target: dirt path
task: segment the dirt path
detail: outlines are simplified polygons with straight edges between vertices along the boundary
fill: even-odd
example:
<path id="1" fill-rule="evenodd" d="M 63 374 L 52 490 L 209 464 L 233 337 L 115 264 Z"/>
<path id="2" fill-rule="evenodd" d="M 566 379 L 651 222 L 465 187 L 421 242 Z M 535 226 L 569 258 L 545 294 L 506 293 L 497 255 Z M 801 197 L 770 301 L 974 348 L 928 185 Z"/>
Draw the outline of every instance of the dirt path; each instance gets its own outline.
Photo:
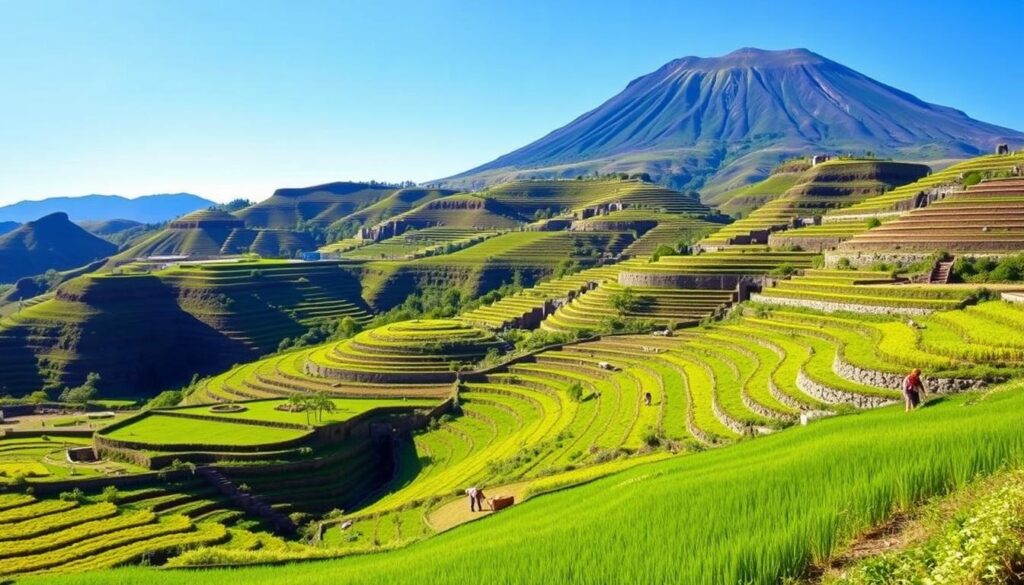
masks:
<path id="1" fill-rule="evenodd" d="M 491 515 L 493 512 L 488 509 L 483 512 L 471 512 L 468 497 L 462 496 L 440 506 L 428 514 L 426 519 L 428 524 L 438 532 L 442 532 L 471 521 Z M 501 486 L 485 487 L 484 492 L 488 499 L 494 497 L 513 496 L 517 505 L 523 501 L 530 482 L 520 482 Z"/>

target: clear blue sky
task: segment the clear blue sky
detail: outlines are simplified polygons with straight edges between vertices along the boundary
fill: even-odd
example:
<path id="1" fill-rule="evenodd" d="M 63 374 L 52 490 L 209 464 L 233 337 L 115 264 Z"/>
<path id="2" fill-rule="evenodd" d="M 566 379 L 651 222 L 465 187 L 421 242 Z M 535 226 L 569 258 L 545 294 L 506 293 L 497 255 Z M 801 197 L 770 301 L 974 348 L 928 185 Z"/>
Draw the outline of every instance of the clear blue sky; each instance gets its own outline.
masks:
<path id="1" fill-rule="evenodd" d="M 1024 1 L 960 2 L 821 2 L 555 1 L 356 1 L 312 2 L 206 1 L 0 0 L 0 204 L 26 198 L 93 193 L 139 194 L 187 191 L 223 200 L 237 195 L 262 200 L 275 188 L 349 179 L 428 180 L 460 172 L 536 139 L 617 93 L 632 79 L 685 55 L 716 56 L 744 46 L 772 49 L 805 47 L 932 102 L 956 107 L 979 119 L 1024 130 L 1024 64 L 1018 52 Z"/>

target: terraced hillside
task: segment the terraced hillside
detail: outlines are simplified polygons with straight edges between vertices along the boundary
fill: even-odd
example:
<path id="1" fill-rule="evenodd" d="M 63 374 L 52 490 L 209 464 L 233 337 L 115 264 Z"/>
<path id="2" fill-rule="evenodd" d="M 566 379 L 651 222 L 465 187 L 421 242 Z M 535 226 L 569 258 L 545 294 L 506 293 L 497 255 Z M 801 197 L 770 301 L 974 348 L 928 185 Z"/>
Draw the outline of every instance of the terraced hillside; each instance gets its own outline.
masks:
<path id="1" fill-rule="evenodd" d="M 687 215 L 653 211 L 636 208 L 628 208 L 574 221 L 570 227 L 571 231 L 632 231 L 637 239 L 622 253 L 626 256 L 637 257 L 650 255 L 661 246 L 667 246 L 675 250 L 680 250 L 722 227 L 723 223 Z"/>
<path id="2" fill-rule="evenodd" d="M 480 193 L 480 196 L 497 201 L 507 208 L 525 217 L 531 217 L 539 211 L 557 214 L 607 204 L 622 203 L 628 207 L 638 207 L 655 211 L 664 211 L 672 213 L 688 213 L 696 215 L 706 215 L 711 211 L 696 199 L 682 193 L 639 180 L 599 179 L 540 181 L 518 181 L 495 185 Z"/>
<path id="3" fill-rule="evenodd" d="M 831 212 L 830 216 L 843 216 L 860 218 L 890 214 L 898 214 L 920 206 L 919 195 L 931 189 L 942 190 L 946 188 L 959 189 L 963 180 L 974 174 L 978 180 L 1009 175 L 1014 168 L 1024 164 L 1024 151 L 1007 155 L 992 155 L 977 157 L 945 168 L 915 182 L 893 190 L 877 197 L 872 197 L 843 209 Z"/>
<path id="4" fill-rule="evenodd" d="M 248 227 L 267 229 L 293 229 L 300 224 L 310 224 L 321 228 L 325 228 L 394 194 L 398 191 L 397 187 L 383 184 L 339 182 L 303 188 L 289 188 L 279 189 L 269 198 L 239 212 L 238 215 Z"/>
<path id="5" fill-rule="evenodd" d="M 727 214 L 744 216 L 774 199 L 779 197 L 801 180 L 802 176 L 811 166 L 810 161 L 803 159 L 780 165 L 774 169 L 770 175 L 763 180 L 731 190 L 716 194 L 707 200 L 707 203 L 717 205 L 722 212 Z"/>
<path id="6" fill-rule="evenodd" d="M 833 160 L 819 164 L 804 172 L 795 184 L 778 197 L 773 199 L 744 218 L 722 229 L 699 243 L 706 249 L 714 249 L 732 244 L 766 243 L 770 233 L 802 223 L 804 219 L 821 215 L 831 209 L 842 208 L 905 184 L 914 182 L 929 173 L 928 167 L 918 164 L 888 162 L 871 160 Z"/>
<path id="7" fill-rule="evenodd" d="M 880 255 L 887 258 L 895 256 L 910 258 L 926 256 L 937 250 L 958 254 L 977 255 L 997 255 L 1017 252 L 1024 248 L 1024 178 L 991 179 L 959 191 L 954 191 L 925 207 L 912 210 L 894 220 L 875 228 L 856 235 L 839 245 L 835 254 L 830 254 L 831 260 L 844 256 L 858 263 L 869 263 Z"/>
<path id="8" fill-rule="evenodd" d="M 894 278 L 891 273 L 875 271 L 825 270 L 808 270 L 802 275 L 789 280 L 778 280 L 755 296 L 755 300 L 768 303 L 808 307 L 832 312 L 845 311 L 868 313 L 925 314 L 940 310 L 948 310 L 960 308 L 971 300 L 972 288 L 911 284 Z"/>
<path id="9" fill-rule="evenodd" d="M 989 331 L 1005 320 L 1024 323 L 1024 309 L 999 301 L 915 318 L 913 325 L 898 317 L 824 314 L 800 309 L 759 307 L 717 325 L 662 338 L 648 335 L 618 336 L 546 350 L 482 374 L 465 373 L 458 397 L 463 414 L 419 435 L 403 447 L 398 475 L 380 500 L 347 516 L 364 536 L 369 532 L 379 546 L 418 539 L 432 533 L 450 492 L 483 481 L 489 486 L 516 485 L 526 480 L 543 486 L 547 475 L 555 482 L 564 469 L 593 466 L 597 475 L 608 452 L 641 453 L 643 445 L 724 445 L 743 435 L 768 433 L 793 423 L 800 414 L 890 404 L 900 397 L 894 389 L 908 367 L 925 367 L 933 390 L 948 391 L 1021 374 L 1024 342 L 1019 332 L 1006 337 L 1000 347 L 986 347 L 976 331 Z M 192 399 L 221 399 L 225 384 L 237 388 L 258 388 L 262 375 L 245 366 L 211 383 Z M 306 371 L 291 379 L 297 392 L 324 384 Z M 367 544 L 362 538 L 346 541 L 335 536 L 327 540 L 335 546 L 359 549 Z M 885 275 L 866 273 L 851 286 L 868 288 Z M 338 392 L 361 392 L 348 381 Z M 379 384 L 377 395 L 396 384 Z M 581 396 L 574 399 L 570 386 L 578 386 Z M 651 393 L 651 406 L 645 405 L 644 394 Z M 308 357 L 332 348 L 307 351 Z M 900 297 L 892 293 L 888 298 L 896 304 Z M 298 352 L 289 362 L 299 363 Z"/>
<path id="10" fill-rule="evenodd" d="M 314 473 L 275 478 L 255 465 L 219 469 L 210 484 L 175 488 L 151 501 L 203 520 L 181 521 L 181 531 L 220 530 L 213 525 L 254 516 L 234 510 L 215 485 L 245 485 L 281 517 L 293 511 L 346 510 L 322 530 L 325 548 L 313 549 L 296 544 L 273 546 L 262 559 L 286 559 L 369 551 L 425 538 L 446 527 L 452 507 L 464 504 L 450 497 L 467 485 L 484 484 L 489 493 L 526 495 L 580 482 L 683 451 L 733 443 L 742 437 L 770 434 L 804 417 L 891 404 L 900 398 L 895 389 L 907 368 L 922 367 L 933 391 L 950 392 L 1021 375 L 1024 358 L 1024 307 L 999 301 L 967 306 L 969 289 L 893 285 L 890 273 L 807 270 L 806 275 L 765 290 L 762 296 L 797 299 L 807 289 L 823 295 L 838 288 L 846 298 L 870 297 L 876 306 L 901 307 L 905 299 L 927 299 L 933 310 L 909 320 L 899 315 L 818 312 L 811 306 L 752 305 L 723 322 L 666 336 L 622 335 L 528 351 L 514 349 L 489 331 L 469 325 L 473 312 L 458 320 L 401 322 L 360 333 L 350 340 L 295 351 L 231 369 L 196 386 L 180 416 L 157 412 L 127 425 L 110 427 L 110 439 L 148 442 L 157 454 L 184 436 L 230 449 L 251 449 L 245 441 L 297 440 L 287 433 L 304 433 L 303 414 L 265 407 L 320 393 L 345 406 L 336 414 L 327 413 L 327 424 L 380 399 L 441 400 L 458 393 L 458 411 L 394 442 L 393 475 L 359 474 L 357 465 L 379 470 L 381 454 L 360 444 L 304 455 L 298 451 L 284 459 L 300 465 L 309 456 L 325 458 Z M 577 296 L 543 323 L 545 330 L 581 301 L 624 289 L 613 280 L 617 273 L 658 266 L 665 260 L 698 275 L 700 270 L 764 274 L 783 264 L 806 266 L 813 254 L 738 248 L 731 251 L 597 268 L 542 285 L 532 295 L 543 300 L 577 290 Z M 232 529 L 194 553 L 185 552 L 176 563 L 249 558 L 231 543 L 269 538 Z M 659 291 L 653 301 L 663 315 L 687 306 L 687 290 Z M 242 412 L 210 413 L 204 403 L 236 403 L 259 398 L 278 399 L 267 403 L 242 403 Z M 608 298 L 578 312 L 584 319 L 617 303 Z M 253 428 L 253 434 L 224 432 L 241 424 L 248 427 L 265 420 L 278 426 Z M 71 554 L 88 558 L 94 549 L 75 543 Z M 926 292 L 956 290 L 957 298 Z M 644 304 L 622 306 L 639 314 Z M 337 528 L 341 521 L 352 521 L 347 530 Z"/>
<path id="11" fill-rule="evenodd" d="M 379 310 L 385 310 L 402 302 L 411 290 L 421 290 L 426 287 L 459 288 L 474 296 L 515 280 L 517 274 L 523 284 L 529 285 L 553 274 L 558 266 L 563 264 L 587 267 L 611 261 L 620 255 L 635 240 L 632 232 L 521 231 L 501 234 L 449 254 L 432 256 L 404 262 L 374 261 L 360 268 L 364 297 L 371 306 Z"/>
<path id="12" fill-rule="evenodd" d="M 349 250 L 340 253 L 342 257 L 351 259 L 380 260 L 412 259 L 443 254 L 476 244 L 500 233 L 496 231 L 484 231 L 478 228 L 431 227 L 422 229 L 408 231 L 399 236 L 384 240 L 380 242 L 356 246 Z"/>
<path id="13" fill-rule="evenodd" d="M 473 367 L 492 351 L 499 355 L 507 345 L 488 331 L 453 320 L 418 320 L 391 324 L 360 333 L 354 337 L 334 345 L 321 348 L 309 354 L 305 367 L 306 371 L 322 377 L 348 382 L 379 383 L 443 384 L 455 381 L 459 368 Z"/>
<path id="14" fill-rule="evenodd" d="M 111 265 L 122 264 L 138 258 L 153 256 L 175 255 L 199 257 L 212 257 L 221 255 L 223 247 L 234 231 L 244 227 L 243 221 L 227 212 L 213 210 L 200 210 L 186 215 L 169 223 L 166 228 L 155 233 L 134 244 L 111 259 Z"/>
<path id="15" fill-rule="evenodd" d="M 336 220 L 330 227 L 339 228 L 346 224 L 359 225 L 372 225 L 388 218 L 402 214 L 424 204 L 437 199 L 454 195 L 457 191 L 442 189 L 404 188 L 392 193 L 372 204 Z"/>
<path id="16" fill-rule="evenodd" d="M 62 284 L 53 299 L 33 304 L 0 320 L 0 363 L 5 373 L 2 383 L 14 395 L 26 394 L 45 386 L 79 385 L 90 371 L 101 374 L 103 391 L 116 395 L 146 395 L 173 384 L 186 382 L 195 372 L 208 372 L 274 351 L 283 338 L 298 335 L 322 319 L 350 316 L 361 322 L 369 318 L 368 309 L 361 298 L 358 280 L 344 263 L 243 262 L 223 264 L 187 264 L 150 274 L 126 275 L 87 275 Z"/>
<path id="17" fill-rule="evenodd" d="M 391 218 L 395 222 L 404 222 L 417 227 L 441 226 L 466 229 L 511 229 L 522 225 L 525 219 L 519 216 L 515 210 L 506 207 L 495 200 L 470 194 L 456 194 L 433 200 Z"/>
<path id="18" fill-rule="evenodd" d="M 560 305 L 604 282 L 617 280 L 619 271 L 640 263 L 636 260 L 627 260 L 614 264 L 586 269 L 574 274 L 559 278 L 547 279 L 519 293 L 505 297 L 491 304 L 482 306 L 461 315 L 460 318 L 470 323 L 478 324 L 496 329 L 515 327 L 526 329 L 536 328 L 544 318 L 551 314 Z"/>

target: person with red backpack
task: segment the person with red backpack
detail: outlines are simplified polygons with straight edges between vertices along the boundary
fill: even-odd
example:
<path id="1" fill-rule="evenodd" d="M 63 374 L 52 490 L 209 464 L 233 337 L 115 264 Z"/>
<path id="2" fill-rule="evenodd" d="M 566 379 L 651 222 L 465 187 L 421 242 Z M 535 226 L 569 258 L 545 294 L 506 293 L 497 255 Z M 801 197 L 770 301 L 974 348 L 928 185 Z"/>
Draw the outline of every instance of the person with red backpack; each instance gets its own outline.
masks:
<path id="1" fill-rule="evenodd" d="M 920 369 L 914 368 L 910 374 L 904 378 L 902 385 L 905 401 L 905 411 L 908 412 L 916 408 L 921 404 L 922 398 L 927 392 L 921 378 L 921 373 Z"/>

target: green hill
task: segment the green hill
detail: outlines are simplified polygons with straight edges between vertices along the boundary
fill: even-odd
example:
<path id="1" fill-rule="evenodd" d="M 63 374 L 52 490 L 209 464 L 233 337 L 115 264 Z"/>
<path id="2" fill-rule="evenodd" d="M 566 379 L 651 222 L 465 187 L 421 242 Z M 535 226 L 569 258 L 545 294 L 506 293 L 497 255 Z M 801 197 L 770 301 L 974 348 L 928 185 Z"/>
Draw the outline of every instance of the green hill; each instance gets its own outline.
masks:
<path id="1" fill-rule="evenodd" d="M 113 263 L 123 263 L 138 258 L 153 256 L 179 256 L 212 257 L 221 255 L 223 247 L 235 230 L 244 229 L 243 221 L 230 213 L 216 210 L 200 210 L 181 217 L 169 223 L 166 228 L 134 243 L 127 249 L 121 252 L 113 259 Z"/>
<path id="2" fill-rule="evenodd" d="M 91 234 L 69 221 L 65 213 L 55 213 L 25 224 L 0 237 L 0 283 L 11 283 L 22 277 L 41 274 L 49 270 L 64 270 L 77 267 L 108 256 L 116 252 L 116 246 Z"/>
<path id="3" fill-rule="evenodd" d="M 550 215 L 569 212 L 603 204 L 622 203 L 628 207 L 641 207 L 656 211 L 662 210 L 676 213 L 707 214 L 711 211 L 694 198 L 680 192 L 636 179 L 585 179 L 581 180 L 546 180 L 518 181 L 495 185 L 480 193 L 481 197 L 495 200 L 514 212 L 526 217 L 532 217 L 539 211 Z"/>
<path id="4" fill-rule="evenodd" d="M 345 224 L 368 226 L 408 211 L 416 207 L 437 199 L 455 194 L 453 190 L 436 189 L 406 188 L 397 191 L 362 209 L 335 221 L 330 227 L 335 228 L 340 227 Z"/>
<path id="5" fill-rule="evenodd" d="M 303 188 L 291 188 L 279 189 L 269 198 L 238 212 L 238 216 L 251 228 L 294 229 L 301 224 L 310 224 L 324 229 L 346 217 L 394 194 L 399 188 L 375 183 L 355 183 L 339 182 Z"/>
<path id="6" fill-rule="evenodd" d="M 148 274 L 93 274 L 70 280 L 59 287 L 52 299 L 30 305 L 0 320 L 0 370 L 4 371 L 1 393 L 25 394 L 44 386 L 57 387 L 79 385 L 90 371 L 101 374 L 103 393 L 118 396 L 144 396 L 171 385 L 185 383 L 195 373 L 210 372 L 275 351 L 283 338 L 298 336 L 323 320 L 351 316 L 361 322 L 369 318 L 368 310 L 360 295 L 360 286 L 350 267 L 339 262 L 295 263 L 268 262 L 184 265 Z"/>
<path id="7" fill-rule="evenodd" d="M 439 226 L 458 228 L 507 229 L 516 227 L 524 223 L 524 218 L 518 217 L 516 211 L 498 202 L 494 199 L 470 194 L 455 194 L 428 202 L 408 211 L 392 217 L 389 221 L 404 222 L 414 226 L 430 227 Z"/>

